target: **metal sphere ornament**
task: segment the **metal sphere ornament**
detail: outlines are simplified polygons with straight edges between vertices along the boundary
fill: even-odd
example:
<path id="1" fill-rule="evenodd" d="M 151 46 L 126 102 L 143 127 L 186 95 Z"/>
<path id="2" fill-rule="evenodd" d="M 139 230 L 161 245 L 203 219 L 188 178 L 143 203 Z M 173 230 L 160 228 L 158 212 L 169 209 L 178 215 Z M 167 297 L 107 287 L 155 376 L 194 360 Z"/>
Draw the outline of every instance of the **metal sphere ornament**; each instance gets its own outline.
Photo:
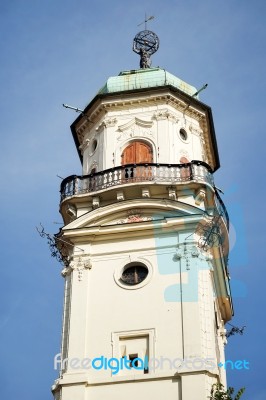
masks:
<path id="1" fill-rule="evenodd" d="M 133 41 L 133 51 L 138 54 L 140 55 L 140 68 L 150 68 L 151 64 L 151 61 L 150 56 L 156 52 L 158 50 L 159 46 L 159 39 L 157 35 L 153 32 L 148 30 L 144 30 L 144 31 L 139 32 L 135 37 Z"/>

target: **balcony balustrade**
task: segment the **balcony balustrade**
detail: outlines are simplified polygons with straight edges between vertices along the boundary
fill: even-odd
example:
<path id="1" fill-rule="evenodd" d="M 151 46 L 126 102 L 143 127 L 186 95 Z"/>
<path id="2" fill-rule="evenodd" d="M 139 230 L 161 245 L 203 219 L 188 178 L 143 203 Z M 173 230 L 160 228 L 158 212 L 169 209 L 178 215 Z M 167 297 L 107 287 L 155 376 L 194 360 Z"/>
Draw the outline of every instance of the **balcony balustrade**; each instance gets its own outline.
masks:
<path id="1" fill-rule="evenodd" d="M 190 182 L 194 182 L 208 184 L 214 187 L 213 175 L 210 167 L 205 163 L 201 161 L 193 161 L 186 164 L 156 164 L 152 163 L 134 164 L 129 164 L 112 168 L 88 175 L 81 176 L 73 175 L 64 179 L 61 184 L 61 201 L 72 196 L 80 195 L 97 192 L 97 191 L 104 190 L 123 185 L 142 183 L 165 184 L 169 185 L 184 184 Z M 217 191 L 217 208 L 219 213 L 223 215 L 228 224 L 228 216 L 224 205 Z"/>

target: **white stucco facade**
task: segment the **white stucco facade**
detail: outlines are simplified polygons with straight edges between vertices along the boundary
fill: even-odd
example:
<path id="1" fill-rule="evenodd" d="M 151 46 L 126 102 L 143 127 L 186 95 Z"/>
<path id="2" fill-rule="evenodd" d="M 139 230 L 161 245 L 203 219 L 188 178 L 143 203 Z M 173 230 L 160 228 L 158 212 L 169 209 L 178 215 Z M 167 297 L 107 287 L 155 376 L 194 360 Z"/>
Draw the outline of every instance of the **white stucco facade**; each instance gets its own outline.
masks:
<path id="1" fill-rule="evenodd" d="M 101 94 L 94 99 L 71 127 L 83 165 L 83 177 L 69 177 L 62 183 L 60 208 L 65 224 L 59 236 L 65 242 L 60 251 L 68 254 L 68 263 L 61 273 L 66 281 L 61 355 L 57 357 L 62 361 L 60 376 L 53 386 L 55 399 L 69 400 L 130 399 L 149 397 L 158 400 L 164 397 L 168 400 L 207 400 L 213 383 L 220 381 L 226 383 L 224 371 L 217 365 L 224 360 L 225 329 L 223 324 L 232 317 L 232 306 L 228 284 L 227 257 L 228 246 L 227 215 L 213 184 L 212 171 L 220 167 L 209 107 L 183 92 L 166 86 Z M 124 149 L 135 140 L 147 143 L 152 150 L 152 162 L 141 167 L 131 166 L 130 176 L 120 160 Z M 200 245 L 206 238 L 206 229 L 219 213 L 219 234 L 223 240 L 208 247 Z M 120 366 L 116 368 L 116 360 L 132 360 L 128 368 Z M 137 367 L 141 367 L 141 360 L 147 360 L 143 368 L 134 368 L 131 363 L 139 359 Z M 125 274 L 133 268 L 130 284 Z"/>

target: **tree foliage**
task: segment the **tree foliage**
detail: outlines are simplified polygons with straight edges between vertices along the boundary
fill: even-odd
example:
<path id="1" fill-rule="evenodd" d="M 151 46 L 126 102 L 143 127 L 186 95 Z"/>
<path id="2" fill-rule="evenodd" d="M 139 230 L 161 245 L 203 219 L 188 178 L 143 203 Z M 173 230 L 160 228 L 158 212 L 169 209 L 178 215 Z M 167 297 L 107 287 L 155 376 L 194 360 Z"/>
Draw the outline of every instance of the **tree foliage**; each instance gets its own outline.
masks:
<path id="1" fill-rule="evenodd" d="M 237 395 L 234 395 L 235 389 L 231 387 L 229 387 L 226 391 L 224 387 L 221 383 L 217 383 L 212 386 L 210 400 L 239 400 L 244 392 L 245 390 L 245 388 L 240 388 L 236 394 Z"/>

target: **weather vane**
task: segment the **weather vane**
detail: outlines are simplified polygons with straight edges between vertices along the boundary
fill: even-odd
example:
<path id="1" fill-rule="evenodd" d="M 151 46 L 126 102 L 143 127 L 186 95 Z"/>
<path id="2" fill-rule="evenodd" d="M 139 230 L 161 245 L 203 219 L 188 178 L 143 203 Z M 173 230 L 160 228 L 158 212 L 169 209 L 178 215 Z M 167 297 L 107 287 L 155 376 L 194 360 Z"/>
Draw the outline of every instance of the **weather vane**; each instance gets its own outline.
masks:
<path id="1" fill-rule="evenodd" d="M 159 39 L 157 35 L 153 32 L 146 29 L 147 27 L 147 22 L 154 19 L 154 15 L 147 18 L 145 14 L 145 21 L 144 21 L 137 26 L 139 26 L 145 23 L 145 30 L 138 32 L 133 41 L 133 51 L 140 55 L 140 68 L 144 69 L 151 67 L 151 61 L 150 56 L 158 50 L 159 46 Z"/>

